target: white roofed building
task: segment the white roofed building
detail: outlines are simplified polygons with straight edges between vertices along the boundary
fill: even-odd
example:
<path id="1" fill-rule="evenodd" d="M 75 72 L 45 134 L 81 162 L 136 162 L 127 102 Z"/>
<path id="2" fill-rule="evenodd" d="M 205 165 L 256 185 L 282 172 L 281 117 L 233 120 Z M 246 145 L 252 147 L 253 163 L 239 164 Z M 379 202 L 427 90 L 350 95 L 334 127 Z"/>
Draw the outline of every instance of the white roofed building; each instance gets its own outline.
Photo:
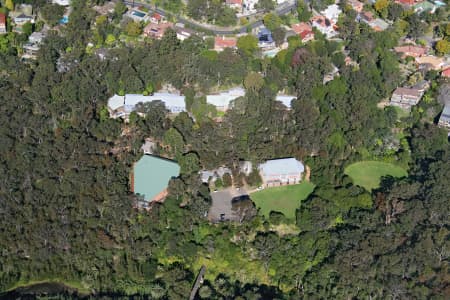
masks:
<path id="1" fill-rule="evenodd" d="M 185 96 L 176 94 L 166 93 L 155 93 L 152 95 L 146 96 L 138 94 L 127 94 L 124 96 L 115 95 L 111 97 L 108 101 L 108 109 L 112 118 L 128 118 L 129 114 L 136 109 L 136 105 L 139 103 L 144 103 L 156 101 L 161 101 L 171 113 L 178 113 L 186 111 L 185 100 Z"/>
<path id="2" fill-rule="evenodd" d="M 236 99 L 245 95 L 245 90 L 242 88 L 235 88 L 227 91 L 216 94 L 208 95 L 206 96 L 206 100 L 208 104 L 211 104 L 215 106 L 217 110 L 221 111 L 225 111 L 231 108 L 231 102 Z"/>
<path id="3" fill-rule="evenodd" d="M 215 106 L 217 110 L 222 111 L 226 111 L 232 107 L 232 101 L 233 101 L 240 97 L 245 96 L 245 89 L 241 88 L 242 87 L 238 87 L 229 90 L 221 92 L 217 94 L 206 95 L 207 103 Z M 284 95 L 280 94 L 276 96 L 276 101 L 280 102 L 289 109 L 291 108 L 291 104 L 292 100 L 296 99 L 296 96 L 290 95 Z"/>
<path id="4" fill-rule="evenodd" d="M 280 94 L 276 96 L 276 101 L 278 101 L 282 103 L 283 105 L 289 109 L 291 109 L 291 102 L 298 97 L 291 95 L 282 95 Z"/>
<path id="5" fill-rule="evenodd" d="M 55 4 L 62 6 L 69 6 L 71 1 L 69 0 L 52 0 L 52 3 Z"/>
<path id="6" fill-rule="evenodd" d="M 269 160 L 259 166 L 260 175 L 262 179 L 264 187 L 271 187 L 285 185 L 296 184 L 300 183 L 302 179 L 302 175 L 305 169 L 303 164 L 299 161 L 294 158 L 285 158 L 279 159 Z"/>
<path id="7" fill-rule="evenodd" d="M 337 23 L 339 15 L 343 12 L 342 11 L 337 4 L 333 4 L 329 6 L 324 10 L 320 13 L 335 24 Z"/>

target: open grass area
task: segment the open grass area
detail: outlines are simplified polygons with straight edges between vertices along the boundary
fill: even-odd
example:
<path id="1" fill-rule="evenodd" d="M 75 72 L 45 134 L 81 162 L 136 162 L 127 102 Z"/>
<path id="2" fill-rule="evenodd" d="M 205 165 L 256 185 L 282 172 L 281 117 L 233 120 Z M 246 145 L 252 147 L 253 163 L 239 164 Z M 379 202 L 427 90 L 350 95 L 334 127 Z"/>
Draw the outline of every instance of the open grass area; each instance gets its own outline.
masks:
<path id="1" fill-rule="evenodd" d="M 384 176 L 402 177 L 407 176 L 407 171 L 399 166 L 388 163 L 383 162 L 371 161 L 363 161 L 352 164 L 345 169 L 345 174 L 351 177 L 354 184 L 362 187 L 369 191 L 378 187 L 379 187 L 381 177 Z"/>
<path id="2" fill-rule="evenodd" d="M 315 185 L 309 182 L 302 182 L 301 184 L 269 188 L 251 194 L 251 198 L 262 215 L 269 217 L 270 211 L 275 211 L 283 213 L 286 218 L 294 219 L 296 210 L 300 205 L 301 201 L 307 198 L 311 194 L 314 189 Z"/>

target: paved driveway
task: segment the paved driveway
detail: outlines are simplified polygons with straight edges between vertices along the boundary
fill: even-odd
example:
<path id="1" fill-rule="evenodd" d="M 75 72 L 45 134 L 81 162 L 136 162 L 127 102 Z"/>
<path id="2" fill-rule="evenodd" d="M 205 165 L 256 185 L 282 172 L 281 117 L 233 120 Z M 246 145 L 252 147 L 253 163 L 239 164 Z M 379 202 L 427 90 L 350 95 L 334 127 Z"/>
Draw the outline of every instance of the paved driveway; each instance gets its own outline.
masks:
<path id="1" fill-rule="evenodd" d="M 215 192 L 211 192 L 212 201 L 212 205 L 208 214 L 208 219 L 213 222 L 221 221 L 224 220 L 228 220 L 239 221 L 239 217 L 232 209 L 232 199 L 238 197 L 247 195 L 247 191 L 243 188 L 238 189 L 231 187 Z"/>

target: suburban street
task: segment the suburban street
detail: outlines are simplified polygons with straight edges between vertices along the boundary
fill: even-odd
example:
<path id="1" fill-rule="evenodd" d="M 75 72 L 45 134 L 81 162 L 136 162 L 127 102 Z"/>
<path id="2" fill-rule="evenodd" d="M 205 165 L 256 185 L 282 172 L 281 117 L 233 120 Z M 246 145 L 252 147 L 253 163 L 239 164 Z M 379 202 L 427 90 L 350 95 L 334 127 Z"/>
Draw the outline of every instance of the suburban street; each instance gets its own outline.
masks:
<path id="1" fill-rule="evenodd" d="M 263 24 L 261 20 L 257 21 L 244 26 L 228 27 L 223 27 L 210 24 L 202 23 L 196 21 L 188 18 L 177 15 L 177 22 L 186 25 L 190 28 L 194 30 L 199 27 L 203 31 L 211 31 L 215 35 L 229 35 L 239 33 L 246 33 L 248 28 L 255 28 Z M 137 1 L 123 1 L 126 5 L 138 7 L 138 6 L 142 6 L 147 8 L 151 12 L 155 12 L 163 16 L 167 16 L 173 14 L 160 8 L 155 8 L 154 5 Z M 291 11 L 296 8 L 297 0 L 292 0 L 277 6 L 274 11 L 276 14 L 280 16 L 288 14 Z"/>

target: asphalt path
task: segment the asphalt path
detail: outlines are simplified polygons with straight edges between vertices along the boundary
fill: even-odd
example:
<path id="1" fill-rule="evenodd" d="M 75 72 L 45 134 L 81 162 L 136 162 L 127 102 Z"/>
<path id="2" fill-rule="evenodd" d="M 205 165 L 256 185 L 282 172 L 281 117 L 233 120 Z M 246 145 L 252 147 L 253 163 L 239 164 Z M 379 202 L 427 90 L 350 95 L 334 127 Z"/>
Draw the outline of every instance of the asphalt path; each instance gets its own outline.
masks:
<path id="1" fill-rule="evenodd" d="M 246 33 L 248 28 L 255 28 L 263 24 L 261 20 L 259 20 L 248 25 L 238 27 L 231 29 L 218 26 L 214 25 L 195 22 L 184 17 L 175 15 L 177 22 L 185 25 L 191 29 L 197 31 L 210 32 L 216 35 L 228 35 L 240 33 Z M 147 8 L 151 12 L 155 12 L 163 16 L 172 15 L 174 14 L 160 8 L 156 8 L 152 5 L 147 3 L 143 3 L 138 1 L 124 1 L 125 4 L 130 6 L 134 5 L 135 7 L 142 6 Z M 277 6 L 274 11 L 279 16 L 285 15 L 289 13 L 296 8 L 296 1 L 290 1 L 285 3 L 284 3 Z"/>

